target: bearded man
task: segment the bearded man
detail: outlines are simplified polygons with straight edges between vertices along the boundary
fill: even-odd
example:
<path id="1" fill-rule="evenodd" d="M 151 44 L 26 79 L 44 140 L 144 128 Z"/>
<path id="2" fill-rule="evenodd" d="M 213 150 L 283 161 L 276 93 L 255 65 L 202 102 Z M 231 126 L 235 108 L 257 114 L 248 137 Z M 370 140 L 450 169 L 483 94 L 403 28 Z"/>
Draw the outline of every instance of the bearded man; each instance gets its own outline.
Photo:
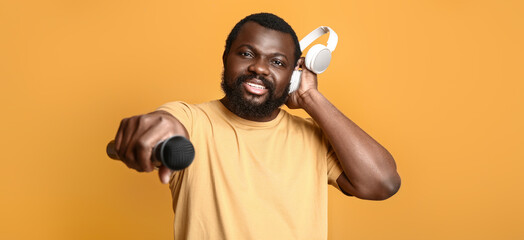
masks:
<path id="1" fill-rule="evenodd" d="M 154 170 L 152 151 L 156 143 L 174 135 L 181 135 L 189 139 L 195 147 L 195 159 L 187 169 L 174 172 L 163 166 L 158 169 L 162 183 L 170 183 L 175 214 L 174 227 L 175 239 L 327 239 L 327 189 L 328 183 L 347 195 L 363 199 L 378 200 L 387 199 L 398 191 L 401 182 L 392 155 L 329 102 L 317 89 L 317 75 L 305 68 L 297 36 L 291 27 L 280 17 L 267 13 L 249 15 L 236 24 L 226 40 L 226 46 L 222 57 L 224 68 L 221 85 L 225 95 L 222 99 L 199 104 L 189 104 L 182 102 L 167 103 L 154 112 L 122 120 L 115 139 L 115 148 L 123 162 L 129 167 L 139 171 L 149 172 Z M 288 95 L 291 75 L 295 69 L 303 68 L 300 85 L 297 91 Z M 288 107 L 304 109 L 311 117 L 306 119 L 291 115 L 279 107 L 285 103 Z"/>

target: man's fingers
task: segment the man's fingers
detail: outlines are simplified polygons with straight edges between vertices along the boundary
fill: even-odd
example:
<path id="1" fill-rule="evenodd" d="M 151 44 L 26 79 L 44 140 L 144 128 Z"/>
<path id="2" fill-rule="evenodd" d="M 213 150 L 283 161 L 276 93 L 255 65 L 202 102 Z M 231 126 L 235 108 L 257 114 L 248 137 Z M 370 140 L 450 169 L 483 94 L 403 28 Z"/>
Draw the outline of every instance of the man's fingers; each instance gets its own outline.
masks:
<path id="1" fill-rule="evenodd" d="M 122 119 L 120 123 L 119 128 L 116 135 L 114 139 L 115 141 L 115 148 L 117 155 L 119 155 L 119 151 L 121 147 L 123 136 L 124 129 L 126 128 L 128 119 L 124 118 L 126 119 Z"/>
<path id="2" fill-rule="evenodd" d="M 115 137 L 115 150 L 117 154 L 119 159 L 129 168 L 137 169 L 136 168 L 136 164 L 134 161 L 134 157 L 129 158 L 127 155 L 127 150 L 129 146 L 129 139 L 132 134 L 129 133 L 130 127 L 134 133 L 134 126 L 129 122 L 133 122 L 131 118 L 126 118 L 121 121 L 119 128 Z"/>
<path id="3" fill-rule="evenodd" d="M 155 166 L 154 163 L 155 158 L 153 150 L 158 143 L 163 140 L 169 137 L 171 133 L 167 131 L 158 131 L 159 125 L 152 125 L 149 129 L 148 128 L 142 136 L 141 140 L 137 142 L 136 146 L 137 150 L 137 161 L 140 166 L 145 170 L 143 171 L 149 172 L 153 170 Z"/>
<path id="4" fill-rule="evenodd" d="M 136 119 L 136 118 L 131 117 L 133 118 L 129 118 L 126 122 L 126 125 L 122 132 L 122 139 L 120 144 L 119 151 L 118 153 L 121 159 L 125 162 L 132 162 L 131 165 L 135 165 L 134 162 L 134 156 L 131 156 L 132 142 L 131 142 L 133 135 L 137 128 Z"/>
<path id="5" fill-rule="evenodd" d="M 160 166 L 158 171 L 160 180 L 163 184 L 166 184 L 170 182 L 171 176 L 173 172 L 173 170 L 171 170 L 165 166 L 161 165 L 163 166 Z"/>
<path id="6" fill-rule="evenodd" d="M 122 145 L 120 155 L 128 166 L 140 172 L 144 171 L 149 172 L 154 169 L 150 159 L 151 150 L 153 143 L 149 144 L 151 141 L 143 137 L 144 132 L 147 132 L 151 126 L 147 123 L 149 123 L 148 119 L 146 115 L 139 115 L 141 116 L 136 116 L 129 119 L 125 130 L 122 137 Z M 144 151 L 150 154 L 144 158 Z"/>

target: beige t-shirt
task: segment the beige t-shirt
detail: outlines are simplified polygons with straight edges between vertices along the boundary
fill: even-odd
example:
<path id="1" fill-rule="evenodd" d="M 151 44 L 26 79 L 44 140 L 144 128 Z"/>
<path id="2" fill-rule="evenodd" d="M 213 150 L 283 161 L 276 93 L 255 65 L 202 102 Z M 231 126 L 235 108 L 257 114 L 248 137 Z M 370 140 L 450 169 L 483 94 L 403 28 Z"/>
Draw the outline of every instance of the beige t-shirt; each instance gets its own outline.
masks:
<path id="1" fill-rule="evenodd" d="M 282 110 L 274 120 L 267 122 L 256 122 L 243 119 L 232 113 L 217 100 L 207 103 L 192 105 L 181 102 L 169 102 L 158 109 L 172 113 L 184 125 L 195 148 L 195 159 L 189 167 L 173 174 L 170 185 L 173 199 L 173 208 L 175 213 L 174 228 L 175 239 L 309 239 L 327 239 L 327 191 L 328 183 L 339 188 L 335 180 L 342 174 L 342 169 L 332 149 L 316 123 L 312 120 L 294 116 Z"/>

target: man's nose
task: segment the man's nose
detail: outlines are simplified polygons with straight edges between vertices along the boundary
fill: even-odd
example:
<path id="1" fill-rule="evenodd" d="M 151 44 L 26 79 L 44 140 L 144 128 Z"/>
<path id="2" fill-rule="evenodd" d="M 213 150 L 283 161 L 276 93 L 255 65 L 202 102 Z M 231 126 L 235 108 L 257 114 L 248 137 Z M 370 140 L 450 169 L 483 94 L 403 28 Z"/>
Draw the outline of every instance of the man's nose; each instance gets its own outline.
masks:
<path id="1" fill-rule="evenodd" d="M 259 58 L 261 57 L 255 59 L 248 69 L 249 71 L 256 74 L 256 75 L 260 75 L 267 76 L 269 73 L 269 65 L 267 61 L 263 58 Z"/>

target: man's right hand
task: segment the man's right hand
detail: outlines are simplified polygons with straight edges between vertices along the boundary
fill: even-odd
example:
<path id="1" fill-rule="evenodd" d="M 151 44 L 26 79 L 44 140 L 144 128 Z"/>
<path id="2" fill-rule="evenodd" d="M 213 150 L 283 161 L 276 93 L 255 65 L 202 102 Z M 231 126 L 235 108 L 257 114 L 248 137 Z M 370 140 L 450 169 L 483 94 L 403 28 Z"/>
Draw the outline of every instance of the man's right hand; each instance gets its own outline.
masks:
<path id="1" fill-rule="evenodd" d="M 115 137 L 115 149 L 119 157 L 127 166 L 140 172 L 152 172 L 155 168 L 155 161 L 153 150 L 157 143 L 166 139 L 174 135 L 180 135 L 188 138 L 188 134 L 184 126 L 174 117 L 170 113 L 163 111 L 156 111 L 154 112 L 123 119 L 120 124 L 118 131 Z M 171 175 L 173 171 L 165 166 L 159 166 L 159 176 L 162 183 L 168 183 Z"/>

